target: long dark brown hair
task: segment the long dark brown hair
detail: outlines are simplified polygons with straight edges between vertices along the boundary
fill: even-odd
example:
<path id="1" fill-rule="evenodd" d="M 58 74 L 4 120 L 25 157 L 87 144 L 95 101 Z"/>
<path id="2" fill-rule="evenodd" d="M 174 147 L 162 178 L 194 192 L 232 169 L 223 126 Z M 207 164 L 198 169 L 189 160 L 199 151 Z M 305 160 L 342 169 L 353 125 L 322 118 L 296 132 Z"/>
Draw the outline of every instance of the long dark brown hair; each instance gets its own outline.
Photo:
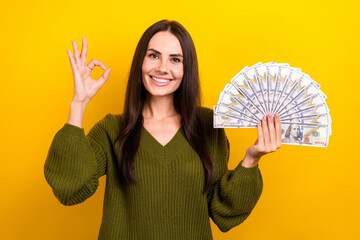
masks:
<path id="1" fill-rule="evenodd" d="M 136 184 L 134 173 L 134 158 L 139 146 L 143 121 L 142 111 L 146 97 L 147 92 L 142 82 L 142 65 L 150 39 L 158 32 L 163 31 L 168 31 L 177 37 L 181 45 L 183 52 L 183 78 L 179 87 L 174 94 L 174 106 L 181 117 L 181 123 L 186 137 L 189 143 L 199 156 L 203 163 L 205 174 L 205 183 L 203 191 L 205 193 L 208 191 L 214 179 L 215 173 L 214 164 L 206 142 L 204 140 L 205 134 L 203 128 L 200 99 L 200 90 L 197 57 L 194 44 L 190 35 L 184 27 L 179 23 L 175 21 L 162 20 L 149 27 L 144 33 L 140 39 L 135 51 L 131 67 L 126 92 L 126 96 L 119 137 L 115 140 L 120 142 L 120 148 L 118 158 L 118 165 L 120 173 L 125 182 Z"/>

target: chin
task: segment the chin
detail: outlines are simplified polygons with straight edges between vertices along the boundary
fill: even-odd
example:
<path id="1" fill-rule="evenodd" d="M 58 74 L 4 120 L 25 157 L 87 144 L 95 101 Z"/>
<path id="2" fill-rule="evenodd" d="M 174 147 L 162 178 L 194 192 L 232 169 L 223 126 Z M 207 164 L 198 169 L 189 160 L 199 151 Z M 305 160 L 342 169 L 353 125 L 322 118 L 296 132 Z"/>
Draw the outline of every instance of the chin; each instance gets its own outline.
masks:
<path id="1" fill-rule="evenodd" d="M 174 96 L 174 92 L 162 92 L 152 91 L 148 91 L 148 96 L 153 97 L 172 97 Z"/>

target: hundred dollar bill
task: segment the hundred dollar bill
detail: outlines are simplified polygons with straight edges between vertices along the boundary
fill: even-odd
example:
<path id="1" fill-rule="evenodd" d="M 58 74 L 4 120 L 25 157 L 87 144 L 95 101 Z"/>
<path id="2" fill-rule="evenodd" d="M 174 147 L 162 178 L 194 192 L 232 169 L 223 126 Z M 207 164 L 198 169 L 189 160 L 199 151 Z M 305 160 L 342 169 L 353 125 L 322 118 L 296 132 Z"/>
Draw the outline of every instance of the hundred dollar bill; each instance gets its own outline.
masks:
<path id="1" fill-rule="evenodd" d="M 248 90 L 246 93 L 252 98 L 256 98 L 255 103 L 259 104 L 263 109 L 264 114 L 266 114 L 266 109 L 264 105 L 264 99 L 262 93 L 259 98 L 260 91 L 256 91 L 255 89 L 257 89 L 252 85 L 254 84 L 258 84 L 258 83 L 255 78 L 255 74 L 254 69 L 255 68 L 259 66 L 262 66 L 261 62 L 249 67 L 245 68 L 236 76 L 231 80 L 232 84 L 236 86 L 237 87 L 242 86 L 246 86 L 246 90 L 247 88 Z M 252 78 L 249 79 L 249 76 L 252 76 Z"/>
<path id="2" fill-rule="evenodd" d="M 218 105 L 221 105 L 226 107 L 230 109 L 238 112 L 249 118 L 250 118 L 256 121 L 260 121 L 260 119 L 255 115 L 252 112 L 248 106 L 240 101 L 237 100 L 226 92 L 221 92 L 220 95 L 218 103 Z"/>
<path id="3" fill-rule="evenodd" d="M 328 114 L 328 111 L 325 103 L 320 103 L 322 104 L 319 104 L 303 108 L 304 109 L 297 110 L 293 112 L 285 114 L 282 117 L 281 115 L 281 119 L 285 119 L 294 117 L 295 116 L 303 116 L 315 114 Z"/>
<path id="4" fill-rule="evenodd" d="M 243 74 L 243 72 L 247 71 L 249 69 L 247 68 L 245 69 L 244 69 L 235 76 L 231 81 L 231 83 L 238 91 L 240 93 L 244 96 L 250 101 L 251 101 L 255 108 L 256 105 L 258 109 L 264 116 L 266 113 L 266 111 L 263 105 L 262 96 L 257 96 L 257 95 L 252 89 L 255 87 L 252 87 Z"/>
<path id="5" fill-rule="evenodd" d="M 291 68 L 287 67 L 288 68 L 282 68 L 280 66 L 278 70 L 273 70 L 273 72 L 277 72 L 277 84 L 276 88 L 274 92 L 273 104 L 271 112 L 274 114 L 278 103 L 283 97 L 283 92 L 286 87 L 287 87 L 288 83 L 287 79 L 288 79 L 291 72 Z"/>
<path id="6" fill-rule="evenodd" d="M 308 75 L 302 74 L 300 78 L 295 82 L 286 99 L 278 106 L 277 111 L 280 114 L 286 106 L 292 102 L 296 99 L 304 95 L 306 96 L 310 94 L 320 94 L 325 100 L 326 96 L 321 90 L 320 91 L 318 84 L 313 81 L 312 79 L 307 77 L 307 76 Z"/>
<path id="7" fill-rule="evenodd" d="M 296 100 L 287 106 L 284 110 L 282 115 L 287 114 L 293 113 L 294 112 L 306 108 L 304 107 L 309 107 L 315 105 L 323 103 L 323 101 L 320 95 L 319 94 L 315 94 L 315 95 L 304 97 L 298 100 Z"/>
<path id="8" fill-rule="evenodd" d="M 330 125 L 329 117 L 327 116 L 330 115 L 326 113 L 324 114 L 314 114 L 306 116 L 296 117 L 289 118 L 285 119 L 281 119 L 281 124 L 289 124 L 294 123 L 306 125 L 316 124 L 321 125 Z"/>
<path id="9" fill-rule="evenodd" d="M 307 119 L 308 115 L 310 117 L 315 115 L 320 116 L 326 116 L 326 124 L 328 124 L 329 135 L 333 134 L 332 133 L 331 125 L 332 121 L 329 112 L 329 110 L 325 101 L 320 94 L 316 94 L 306 98 L 301 102 L 285 111 L 280 115 L 281 122 L 286 122 L 286 119 L 291 119 L 302 118 Z M 322 120 L 325 121 L 324 117 Z"/>
<path id="10" fill-rule="evenodd" d="M 254 78 L 258 80 L 259 84 L 260 87 L 263 92 L 264 101 L 266 112 L 267 113 L 271 112 L 270 111 L 270 105 L 269 96 L 270 88 L 269 90 L 270 84 L 270 82 L 267 70 L 267 67 L 269 64 L 266 65 L 258 66 L 254 68 L 255 76 Z"/>
<path id="11" fill-rule="evenodd" d="M 323 125 L 317 124 L 307 125 L 295 123 L 281 123 L 282 133 L 282 144 L 299 145 L 303 145 L 321 147 L 325 147 L 328 145 L 329 133 L 327 125 Z"/>
<path id="12" fill-rule="evenodd" d="M 311 84 L 305 87 L 297 93 L 295 94 L 297 95 L 290 96 L 286 104 L 283 104 L 277 111 L 280 116 L 285 112 L 286 112 L 295 107 L 305 100 L 312 101 L 315 99 L 311 97 L 317 96 L 316 100 L 320 101 L 317 103 L 321 103 L 325 102 L 324 98 L 323 98 L 321 93 L 317 87 Z"/>
<path id="13" fill-rule="evenodd" d="M 229 117 L 238 119 L 249 123 L 249 125 L 254 124 L 255 124 L 256 127 L 256 124 L 259 122 L 247 116 L 242 113 L 235 111 L 225 106 L 219 105 L 215 105 L 214 108 L 214 113 L 218 115 L 227 116 Z"/>
<path id="14" fill-rule="evenodd" d="M 290 114 L 287 118 L 284 119 L 283 117 L 281 120 L 281 124 L 289 123 L 308 124 L 315 124 L 328 125 L 329 136 L 330 135 L 332 135 L 331 124 L 332 121 L 329 113 L 308 114 L 308 115 L 299 113 L 301 114 L 293 114 L 290 118 Z"/>
<path id="15" fill-rule="evenodd" d="M 289 67 L 289 63 L 278 63 L 272 64 L 274 63 L 270 63 L 268 64 L 263 64 L 265 65 L 255 67 L 256 71 L 259 75 L 259 76 L 263 76 L 266 80 L 267 87 L 266 88 L 268 92 L 268 93 L 263 94 L 268 96 L 267 100 L 268 104 L 267 108 L 270 113 L 274 114 L 273 107 L 275 99 L 275 94 L 276 92 L 280 93 L 279 90 L 281 84 L 280 83 L 279 75 L 280 73 L 280 67 Z"/>
<path id="16" fill-rule="evenodd" d="M 268 93 L 267 84 L 265 76 L 261 76 L 257 71 L 256 67 L 255 67 L 245 70 L 242 74 L 243 76 L 247 82 L 254 94 L 263 110 L 265 115 L 269 113 L 268 106 Z"/>
<path id="17" fill-rule="evenodd" d="M 326 113 L 329 119 L 329 121 L 330 125 L 332 121 L 329 112 L 330 112 L 325 101 L 320 94 L 316 94 L 308 96 L 304 99 L 302 99 L 298 102 L 294 101 L 291 105 L 292 106 L 288 105 L 288 108 L 281 113 L 280 116 L 281 119 L 287 118 L 300 117 L 305 117 L 310 114 L 311 115 L 314 108 L 309 108 L 312 107 L 317 106 L 321 106 L 320 109 L 316 108 L 316 111 L 322 111 L 320 112 L 324 114 Z"/>
<path id="18" fill-rule="evenodd" d="M 312 79 L 310 75 L 303 73 L 300 68 L 291 67 L 286 63 L 269 62 L 264 64 L 260 63 L 254 65 L 250 67 L 247 66 L 243 69 L 231 80 L 231 84 L 227 84 L 221 93 L 217 106 L 214 106 L 214 126 L 221 127 L 252 127 L 256 128 L 258 123 L 264 115 L 279 113 L 282 129 L 282 140 L 284 144 L 318 146 L 327 146 L 329 137 L 332 133 L 331 125 L 332 121 L 326 101 L 326 96 L 320 89 L 320 85 Z"/>
<path id="19" fill-rule="evenodd" d="M 295 87 L 300 79 L 303 77 L 301 73 L 294 69 L 289 67 L 282 67 L 280 70 L 280 79 L 284 79 L 280 82 L 284 82 L 283 83 L 281 87 L 281 91 L 280 94 L 277 93 L 278 96 L 275 96 L 276 100 L 275 105 L 272 112 L 276 113 L 278 112 L 278 108 L 286 104 L 286 102 L 289 96 L 291 96 L 294 91 L 295 91 Z"/>
<path id="20" fill-rule="evenodd" d="M 279 92 L 280 84 L 280 76 L 279 78 L 280 70 L 280 66 L 278 65 L 271 65 L 267 67 L 267 71 L 269 86 L 269 108 L 271 113 L 273 114 L 275 113 L 273 110 L 274 106 L 275 98 L 276 93 L 281 93 Z"/>
<path id="21" fill-rule="evenodd" d="M 227 116 L 216 114 L 214 114 L 214 119 L 213 124 L 214 122 L 214 128 L 253 128 L 257 126 L 257 124 L 253 124 L 239 119 L 233 118 Z"/>
<path id="22" fill-rule="evenodd" d="M 224 89 L 224 93 L 225 92 L 235 99 L 237 101 L 242 103 L 242 105 L 246 106 L 251 113 L 256 116 L 257 119 L 261 119 L 264 114 L 261 111 L 261 110 L 258 105 L 256 105 L 252 99 L 248 99 L 244 94 L 240 93 L 238 89 L 232 84 L 227 84 Z"/>

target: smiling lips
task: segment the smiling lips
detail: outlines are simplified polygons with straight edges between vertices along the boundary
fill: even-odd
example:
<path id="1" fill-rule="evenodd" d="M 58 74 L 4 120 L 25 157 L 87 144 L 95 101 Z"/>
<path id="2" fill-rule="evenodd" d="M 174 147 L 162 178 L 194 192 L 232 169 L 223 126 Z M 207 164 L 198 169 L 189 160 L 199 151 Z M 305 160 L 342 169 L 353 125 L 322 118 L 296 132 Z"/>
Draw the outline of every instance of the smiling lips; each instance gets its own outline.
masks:
<path id="1" fill-rule="evenodd" d="M 164 86 L 168 85 L 171 81 L 170 79 L 160 78 L 152 76 L 149 77 L 151 78 L 153 83 L 157 86 Z"/>

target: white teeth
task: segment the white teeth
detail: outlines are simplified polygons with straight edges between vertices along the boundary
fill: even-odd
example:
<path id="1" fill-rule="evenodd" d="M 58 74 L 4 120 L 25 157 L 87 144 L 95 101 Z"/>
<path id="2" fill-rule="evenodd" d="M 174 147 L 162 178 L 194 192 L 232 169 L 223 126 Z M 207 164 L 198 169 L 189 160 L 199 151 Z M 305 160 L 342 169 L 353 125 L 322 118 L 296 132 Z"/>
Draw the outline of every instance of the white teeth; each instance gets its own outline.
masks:
<path id="1" fill-rule="evenodd" d="M 152 76 L 151 78 L 156 81 L 162 83 L 166 83 L 170 81 L 170 80 L 156 78 Z"/>

